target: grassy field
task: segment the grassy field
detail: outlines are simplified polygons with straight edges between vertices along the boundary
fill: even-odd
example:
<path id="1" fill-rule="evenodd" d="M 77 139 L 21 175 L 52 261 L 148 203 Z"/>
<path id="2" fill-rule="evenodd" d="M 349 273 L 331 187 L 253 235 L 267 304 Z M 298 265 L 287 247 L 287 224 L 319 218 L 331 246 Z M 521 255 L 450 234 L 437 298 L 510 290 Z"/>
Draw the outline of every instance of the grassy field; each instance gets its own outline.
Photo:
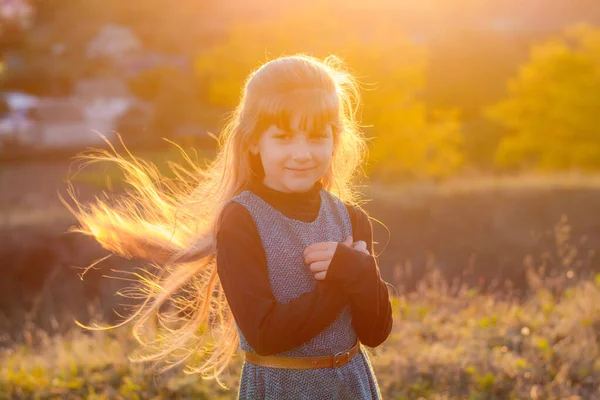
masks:
<path id="1" fill-rule="evenodd" d="M 471 286 L 447 283 L 434 268 L 410 292 L 398 287 L 393 288 L 394 328 L 388 340 L 380 347 L 369 350 L 384 399 L 600 399 L 600 302 L 600 277 L 597 261 L 583 248 L 577 253 L 579 233 L 570 239 L 571 228 L 563 221 L 553 230 L 552 247 L 532 257 L 525 271 L 527 295 L 513 293 L 507 285 L 496 291 L 479 290 Z M 555 212 L 533 213 L 553 200 L 557 211 L 567 207 L 581 211 L 574 214 L 575 227 L 585 227 L 591 233 L 597 232 L 595 217 L 596 191 L 600 186 L 598 177 L 571 175 L 544 177 L 534 175 L 520 177 L 458 179 L 438 184 L 421 183 L 395 188 L 373 184 L 366 188 L 367 196 L 377 200 L 371 206 L 374 215 L 387 223 L 394 234 L 380 264 L 395 273 L 419 229 L 426 227 L 417 243 L 428 237 L 434 242 L 447 241 L 452 249 L 459 246 L 450 240 L 460 232 L 470 242 L 488 232 L 481 249 L 492 243 L 502 248 L 504 235 L 518 242 L 532 221 L 555 221 Z M 229 372 L 222 378 L 230 390 L 223 390 L 216 383 L 176 371 L 156 378 L 144 365 L 130 363 L 127 358 L 135 346 L 126 329 L 107 332 L 83 332 L 68 319 L 52 321 L 51 329 L 41 330 L 31 322 L 24 327 L 23 339 L 15 343 L 0 336 L 0 343 L 8 344 L 0 350 L 0 399 L 232 399 L 236 397 L 241 363 L 239 355 L 231 361 Z M 21 232 L 23 244 L 33 243 L 30 231 L 40 233 L 50 220 L 54 224 L 68 216 L 56 200 L 56 186 L 61 185 L 65 167 L 57 165 L 53 179 L 48 166 L 39 165 L 11 170 L 4 168 L 1 175 L 3 188 L 19 189 L 1 191 L 0 220 L 7 238 Z M 113 172 L 90 169 L 76 181 L 97 190 Z M 499 206 L 519 206 L 527 197 L 518 197 L 529 190 L 538 194 L 531 204 L 512 214 Z M 61 250 L 65 257 L 77 252 L 88 252 L 84 244 L 75 242 Z M 464 230 L 463 226 L 474 227 L 478 222 L 483 226 L 497 225 L 496 230 Z M 167 162 L 172 156 L 151 159 L 165 172 Z M 56 246 L 62 242 L 51 242 L 52 232 L 38 240 Z M 72 294 L 73 287 L 58 285 L 56 291 Z M 542 269 L 548 253 L 552 255 L 552 268 Z M 557 193 L 571 188 L 586 189 L 582 193 L 565 191 L 560 199 Z M 73 271 L 67 271 L 54 282 L 65 282 Z M 69 265 L 72 260 L 56 258 L 58 265 Z M 444 228 L 446 233 L 439 238 L 433 235 Z M 596 236 L 588 236 L 588 243 L 597 243 Z M 386 245 L 385 234 L 381 233 L 376 236 Z M 481 218 L 468 213 L 478 209 Z M 523 270 L 520 263 L 514 263 L 514 269 Z M 493 269 L 488 263 L 480 268 Z M 399 274 L 399 282 L 407 276 Z"/>
<path id="2" fill-rule="evenodd" d="M 553 277 L 537 272 L 533 267 L 529 272 L 529 283 L 534 290 L 529 298 L 518 300 L 508 295 L 482 294 L 473 289 L 448 286 L 434 271 L 424 280 L 417 291 L 406 295 L 394 296 L 393 301 L 395 323 L 391 335 L 383 345 L 375 349 L 368 349 L 384 399 L 597 399 L 600 387 L 600 275 L 584 278 L 575 275 L 568 269 Z M 75 328 L 63 335 L 53 335 L 30 326 L 24 342 L 4 349 L 0 355 L 0 392 L 4 398 L 101 399 L 232 399 L 236 397 L 241 361 L 239 356 L 233 359 L 228 372 L 223 379 L 229 390 L 223 390 L 213 381 L 208 381 L 176 371 L 157 378 L 141 365 L 128 363 L 127 356 L 134 345 L 126 330 L 88 333 Z"/>

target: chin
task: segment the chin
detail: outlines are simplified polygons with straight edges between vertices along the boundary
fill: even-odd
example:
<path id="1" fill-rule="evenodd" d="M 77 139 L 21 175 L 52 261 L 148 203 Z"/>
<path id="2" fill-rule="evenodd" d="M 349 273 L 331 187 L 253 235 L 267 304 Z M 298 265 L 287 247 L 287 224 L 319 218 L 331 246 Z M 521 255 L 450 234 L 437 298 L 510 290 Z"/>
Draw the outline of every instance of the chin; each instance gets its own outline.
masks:
<path id="1" fill-rule="evenodd" d="M 286 185 L 289 190 L 291 191 L 298 192 L 308 191 L 313 187 L 316 182 L 317 181 L 309 180 L 305 180 L 307 181 L 302 181 L 290 182 Z"/>

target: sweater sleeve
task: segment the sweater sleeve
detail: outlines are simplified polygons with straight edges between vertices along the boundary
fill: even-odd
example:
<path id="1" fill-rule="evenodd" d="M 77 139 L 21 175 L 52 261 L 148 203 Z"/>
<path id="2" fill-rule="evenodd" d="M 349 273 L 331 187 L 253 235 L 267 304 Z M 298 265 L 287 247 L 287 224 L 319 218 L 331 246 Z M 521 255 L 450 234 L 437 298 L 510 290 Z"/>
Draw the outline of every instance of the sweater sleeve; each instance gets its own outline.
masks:
<path id="1" fill-rule="evenodd" d="M 366 212 L 359 208 L 348 206 L 353 228 L 353 241 L 361 240 L 366 242 L 369 255 L 342 244 L 338 246 L 330 264 L 325 280 L 337 284 L 349 295 L 353 320 L 353 326 L 361 342 L 370 347 L 377 347 L 385 341 L 391 332 L 393 320 L 391 303 L 386 283 L 381 277 L 377 261 L 373 253 L 373 242 L 372 225 Z"/>
<path id="2" fill-rule="evenodd" d="M 307 292 L 286 303 L 277 302 L 270 285 L 265 254 L 257 228 L 249 212 L 240 204 L 232 202 L 223 210 L 216 238 L 217 246 L 217 269 L 224 292 L 237 324 L 252 348 L 260 355 L 276 354 L 296 347 L 317 335 L 334 321 L 343 307 L 348 304 L 348 297 L 342 290 L 328 282 L 318 281 L 313 291 Z"/>

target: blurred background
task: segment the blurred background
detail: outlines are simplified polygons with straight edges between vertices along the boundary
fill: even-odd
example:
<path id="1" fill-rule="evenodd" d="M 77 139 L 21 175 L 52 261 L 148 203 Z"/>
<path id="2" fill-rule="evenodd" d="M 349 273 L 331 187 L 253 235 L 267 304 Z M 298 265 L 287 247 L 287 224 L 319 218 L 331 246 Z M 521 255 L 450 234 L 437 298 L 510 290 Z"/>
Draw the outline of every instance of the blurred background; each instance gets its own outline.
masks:
<path id="1" fill-rule="evenodd" d="M 240 360 L 233 361 L 229 392 L 193 376 L 174 375 L 161 384 L 151 380 L 144 369 L 130 364 L 126 358 L 132 344 L 127 333 L 88 333 L 76 327 L 72 319 L 116 322 L 126 300 L 115 295 L 127 282 L 105 277 L 115 268 L 133 271 L 140 264 L 110 257 L 82 276 L 83 268 L 108 254 L 90 239 L 66 232 L 75 221 L 61 202 L 74 155 L 89 147 L 107 147 L 99 132 L 116 145 L 118 132 L 131 153 L 152 162 L 168 176 L 167 161 L 182 161 L 179 150 L 163 138 L 179 144 L 198 164 L 213 157 L 220 128 L 240 97 L 240 91 L 249 72 L 270 58 L 300 52 L 320 57 L 335 54 L 346 61 L 363 86 L 362 124 L 370 142 L 365 208 L 373 218 L 381 272 L 394 296 L 395 328 L 387 343 L 373 351 L 373 362 L 385 398 L 556 399 L 600 399 L 600 269 L 595 254 L 600 245 L 600 3 L 596 0 L 447 0 L 245 1 L 85 0 L 0 0 L 0 381 L 0 398 L 149 398 L 234 398 Z M 79 197 L 85 203 L 107 190 L 122 191 L 117 169 L 101 165 L 85 169 L 72 178 Z"/>

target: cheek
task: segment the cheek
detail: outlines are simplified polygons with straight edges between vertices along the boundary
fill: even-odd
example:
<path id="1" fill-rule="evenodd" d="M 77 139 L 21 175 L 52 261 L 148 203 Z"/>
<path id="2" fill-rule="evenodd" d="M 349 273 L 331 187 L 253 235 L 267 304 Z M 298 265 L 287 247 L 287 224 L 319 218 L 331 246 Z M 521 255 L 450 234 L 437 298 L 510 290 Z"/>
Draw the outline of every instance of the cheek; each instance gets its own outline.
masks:
<path id="1" fill-rule="evenodd" d="M 275 168 L 285 163 L 286 155 L 285 149 L 282 148 L 272 143 L 264 143 L 261 149 L 261 157 L 263 164 L 266 168 Z"/>
<path id="2" fill-rule="evenodd" d="M 333 145 L 332 143 L 328 143 L 318 147 L 320 148 L 315 153 L 315 154 L 318 159 L 320 163 L 327 164 L 331 161 L 332 157 L 333 149 Z"/>

